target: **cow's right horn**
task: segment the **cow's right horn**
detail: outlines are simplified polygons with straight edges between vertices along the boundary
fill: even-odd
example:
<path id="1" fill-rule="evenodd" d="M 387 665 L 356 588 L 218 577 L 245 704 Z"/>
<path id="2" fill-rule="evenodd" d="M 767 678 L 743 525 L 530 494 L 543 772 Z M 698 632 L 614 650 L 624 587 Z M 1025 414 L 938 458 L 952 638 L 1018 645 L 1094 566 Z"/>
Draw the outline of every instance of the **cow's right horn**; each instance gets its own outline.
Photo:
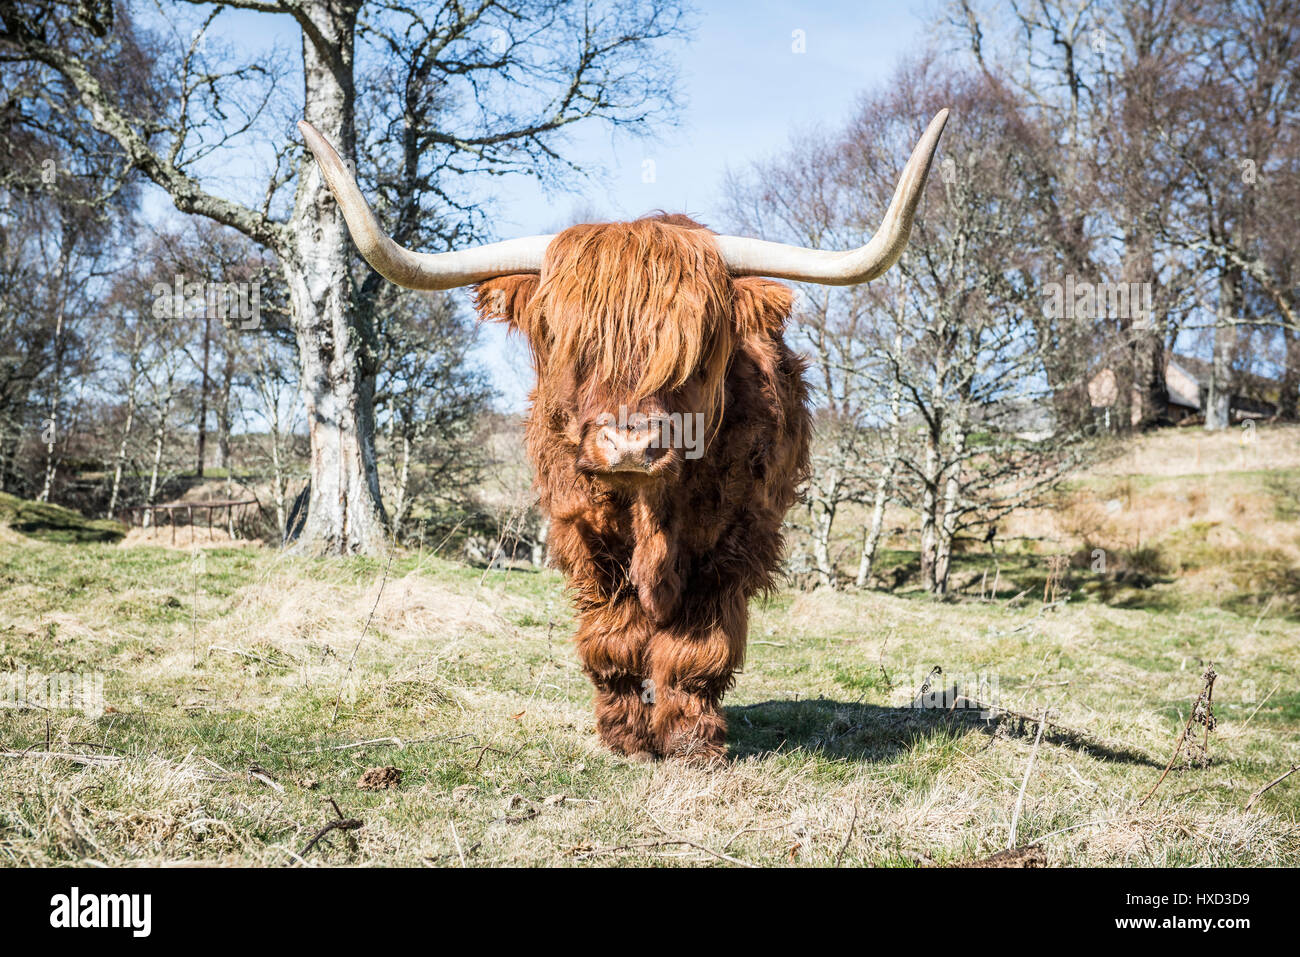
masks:
<path id="1" fill-rule="evenodd" d="M 360 191 L 353 177 L 332 145 L 308 122 L 300 121 L 298 125 L 340 207 L 359 252 L 376 271 L 396 284 L 413 289 L 438 290 L 470 285 L 498 276 L 540 271 L 545 251 L 554 236 L 542 235 L 524 237 L 445 253 L 420 253 L 399 245 L 385 233 Z"/>

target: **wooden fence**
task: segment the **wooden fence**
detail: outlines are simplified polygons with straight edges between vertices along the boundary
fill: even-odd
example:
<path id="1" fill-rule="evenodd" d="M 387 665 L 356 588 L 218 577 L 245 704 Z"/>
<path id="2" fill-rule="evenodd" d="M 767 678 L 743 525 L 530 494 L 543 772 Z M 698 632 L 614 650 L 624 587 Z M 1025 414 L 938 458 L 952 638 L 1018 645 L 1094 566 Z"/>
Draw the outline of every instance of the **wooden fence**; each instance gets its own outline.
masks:
<path id="1" fill-rule="evenodd" d="M 187 524 L 191 529 L 191 542 L 194 538 L 195 511 L 206 512 L 208 539 L 213 541 L 214 515 L 224 509 L 226 513 L 226 527 L 231 538 L 235 538 L 236 518 L 242 519 L 246 514 L 243 510 L 249 506 L 257 507 L 259 503 L 254 499 L 241 500 L 218 500 L 169 503 L 127 507 L 118 511 L 119 519 L 129 527 L 158 528 L 162 525 L 155 517 L 158 512 L 168 515 L 172 544 L 176 543 L 177 516 L 181 511 L 186 514 Z M 236 513 L 237 508 L 242 511 Z"/>

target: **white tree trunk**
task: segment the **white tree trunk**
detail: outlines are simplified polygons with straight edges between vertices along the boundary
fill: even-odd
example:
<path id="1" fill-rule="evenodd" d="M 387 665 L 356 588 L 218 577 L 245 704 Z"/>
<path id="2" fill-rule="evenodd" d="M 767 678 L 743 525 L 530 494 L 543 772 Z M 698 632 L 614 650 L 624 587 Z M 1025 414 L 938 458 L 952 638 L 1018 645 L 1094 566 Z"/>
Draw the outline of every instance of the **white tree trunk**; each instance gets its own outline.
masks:
<path id="1" fill-rule="evenodd" d="M 813 522 L 811 544 L 818 585 L 833 588 L 835 584 L 835 570 L 830 551 L 832 532 L 839 500 L 840 477 L 841 473 L 838 466 L 832 465 L 825 472 L 821 496 L 809 501 Z"/>
<path id="2" fill-rule="evenodd" d="M 872 571 L 882 532 L 885 510 L 899 461 L 901 442 L 900 410 L 901 402 L 901 385 L 896 374 L 890 397 L 891 415 L 885 465 L 876 485 L 870 524 L 863 543 L 856 580 L 856 588 L 861 589 L 866 587 Z M 893 355 L 896 361 L 902 350 L 901 332 L 896 332 L 893 344 Z M 905 316 L 905 297 L 900 295 L 897 317 L 900 330 Z"/>
<path id="3" fill-rule="evenodd" d="M 409 435 L 405 431 L 401 438 L 402 450 L 395 493 L 395 504 L 392 518 L 393 528 L 399 528 L 404 517 L 408 506 L 407 497 L 410 473 L 411 443 Z"/>
<path id="4" fill-rule="evenodd" d="M 936 556 L 933 593 L 941 596 L 947 593 L 950 572 L 953 540 L 960 495 L 962 462 L 966 437 L 965 425 L 957 429 L 953 444 L 951 462 L 946 476 L 941 518 L 937 526 Z"/>
<path id="5" fill-rule="evenodd" d="M 106 517 L 113 518 L 119 497 L 129 437 L 133 427 L 136 405 L 135 385 L 133 377 L 131 386 L 128 391 L 126 419 L 117 451 L 115 457 L 115 464 L 109 503 Z"/>
<path id="6" fill-rule="evenodd" d="M 922 476 L 924 484 L 922 505 L 921 552 L 922 583 L 928 592 L 935 591 L 938 543 L 937 539 L 939 466 L 939 451 L 937 439 L 931 430 L 927 435 L 926 450 Z"/>
<path id="7" fill-rule="evenodd" d="M 898 461 L 895 443 L 891 442 L 891 450 L 884 469 L 878 479 L 875 491 L 870 523 L 863 544 L 856 579 L 856 588 L 865 588 L 871 574 L 882 533 L 885 510 Z"/>
<path id="8" fill-rule="evenodd" d="M 298 549 L 327 554 L 371 553 L 383 547 L 387 522 L 381 499 L 375 449 L 373 406 L 376 358 L 373 330 L 358 314 L 349 270 L 350 240 L 341 213 L 313 161 L 307 160 L 300 178 L 291 223 L 293 255 L 284 263 L 301 363 L 300 385 L 309 421 L 311 487 L 306 520 L 299 537 Z M 305 117 L 350 160 L 355 154 L 354 91 L 352 84 L 356 6 L 318 2 L 304 7 L 323 43 L 319 49 L 310 36 L 304 37 Z M 330 59 L 321 50 L 333 50 Z"/>
<path id="9" fill-rule="evenodd" d="M 60 305 L 57 313 L 53 347 L 54 362 L 53 377 L 47 405 L 48 422 L 44 423 L 49 435 L 46 444 L 46 457 L 42 490 L 37 498 L 41 502 L 48 502 L 51 494 L 58 461 L 56 451 L 61 426 L 58 420 L 62 403 L 64 334 L 64 303 L 67 296 L 60 296 Z M 58 271 L 60 286 L 65 267 L 65 259 L 60 257 Z"/>
<path id="10" fill-rule="evenodd" d="M 1207 392 L 1205 416 L 1205 429 L 1211 431 L 1226 429 L 1230 424 L 1232 380 L 1231 365 L 1236 343 L 1235 309 L 1240 293 L 1240 273 L 1225 267 L 1220 277 L 1212 362 Z"/>

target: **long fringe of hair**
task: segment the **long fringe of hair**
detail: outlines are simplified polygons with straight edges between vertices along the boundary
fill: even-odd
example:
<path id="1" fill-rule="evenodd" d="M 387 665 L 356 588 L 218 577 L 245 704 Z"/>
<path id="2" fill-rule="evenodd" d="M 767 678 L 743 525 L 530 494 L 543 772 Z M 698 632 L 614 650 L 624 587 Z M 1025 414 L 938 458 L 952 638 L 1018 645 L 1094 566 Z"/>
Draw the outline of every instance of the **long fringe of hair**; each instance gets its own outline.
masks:
<path id="1" fill-rule="evenodd" d="M 565 231 L 552 243 L 534 304 L 544 328 L 532 332 L 545 338 L 548 369 L 566 369 L 580 381 L 602 384 L 609 392 L 636 401 L 664 390 L 680 389 L 697 370 L 703 379 L 706 410 L 713 418 L 720 406 L 727 365 L 735 346 L 735 332 L 729 316 L 730 283 L 726 267 L 708 233 L 650 218 L 627 223 L 580 225 Z"/>

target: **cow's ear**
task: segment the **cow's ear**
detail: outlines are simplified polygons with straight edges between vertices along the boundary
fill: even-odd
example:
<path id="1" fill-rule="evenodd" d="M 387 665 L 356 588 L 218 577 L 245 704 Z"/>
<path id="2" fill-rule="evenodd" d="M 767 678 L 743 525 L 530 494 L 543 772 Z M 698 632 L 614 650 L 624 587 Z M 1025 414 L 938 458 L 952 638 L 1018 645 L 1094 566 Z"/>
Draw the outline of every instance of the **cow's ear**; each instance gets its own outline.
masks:
<path id="1" fill-rule="evenodd" d="M 528 335 L 530 331 L 530 307 L 539 286 L 539 277 L 534 274 L 515 274 L 496 278 L 479 283 L 474 289 L 474 303 L 480 319 L 487 321 L 502 321 Z"/>
<path id="2" fill-rule="evenodd" d="M 793 292 L 785 284 L 761 278 L 747 277 L 734 280 L 733 315 L 737 333 L 743 341 L 755 337 L 780 336 L 791 314 L 793 304 Z"/>

